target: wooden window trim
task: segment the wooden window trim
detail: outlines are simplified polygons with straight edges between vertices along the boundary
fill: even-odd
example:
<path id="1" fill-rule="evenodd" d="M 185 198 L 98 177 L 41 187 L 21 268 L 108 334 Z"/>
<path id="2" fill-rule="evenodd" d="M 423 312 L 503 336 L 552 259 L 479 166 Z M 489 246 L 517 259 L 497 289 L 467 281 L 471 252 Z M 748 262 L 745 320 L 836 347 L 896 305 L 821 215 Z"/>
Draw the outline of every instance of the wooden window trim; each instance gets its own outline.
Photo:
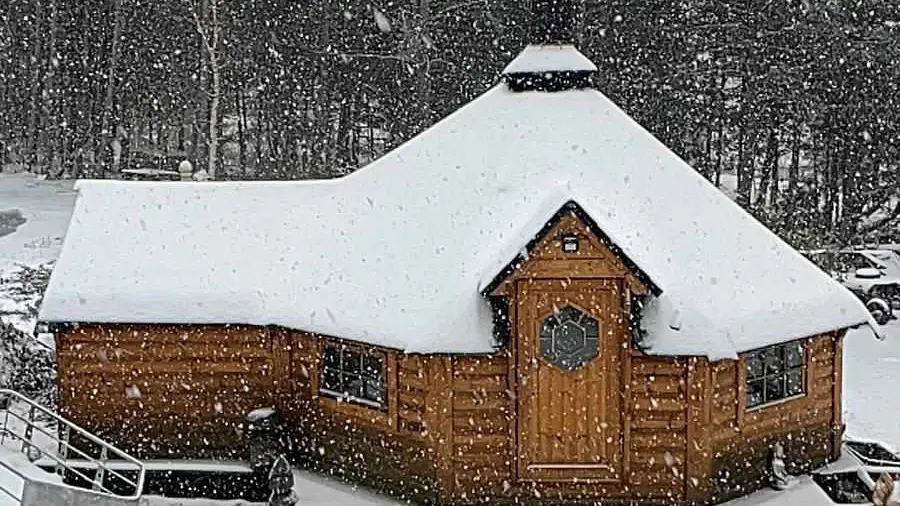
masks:
<path id="1" fill-rule="evenodd" d="M 390 372 L 388 364 L 388 352 L 369 348 L 359 345 L 336 341 L 323 341 L 320 346 L 319 369 L 319 380 L 317 384 L 317 392 L 321 398 L 330 399 L 338 403 L 360 406 L 372 410 L 387 412 L 390 406 L 389 378 Z M 328 348 L 339 349 L 340 353 L 353 352 L 362 356 L 377 357 L 381 361 L 383 368 L 383 378 L 384 398 L 381 403 L 369 399 L 357 397 L 344 392 L 328 389 L 323 386 L 323 380 L 325 372 L 325 353 Z M 362 377 L 362 371 L 359 376 Z"/>
<path id="2" fill-rule="evenodd" d="M 753 413 L 786 404 L 790 402 L 805 398 L 810 394 L 809 376 L 811 368 L 811 349 L 812 341 L 808 339 L 800 339 L 776 344 L 762 348 L 751 350 L 742 355 L 738 361 L 739 369 L 739 384 L 740 414 L 747 413 Z M 748 379 L 748 358 L 750 354 L 782 347 L 786 347 L 795 344 L 801 344 L 803 351 L 801 370 L 802 392 L 752 406 L 747 405 Z M 780 374 L 786 375 L 788 371 L 786 370 Z M 738 419 L 742 421 L 742 415 Z M 764 372 L 763 378 L 767 377 Z"/>
<path id="3" fill-rule="evenodd" d="M 321 337 L 316 340 L 316 369 L 312 383 L 314 395 L 320 408 L 346 416 L 375 427 L 395 427 L 399 407 L 398 402 L 398 370 L 397 355 L 395 351 L 383 348 L 331 338 Z M 329 346 L 341 346 L 364 354 L 381 355 L 385 358 L 385 405 L 382 409 L 349 401 L 345 398 L 337 398 L 324 394 L 321 387 L 321 382 L 324 371 L 324 349 Z"/>

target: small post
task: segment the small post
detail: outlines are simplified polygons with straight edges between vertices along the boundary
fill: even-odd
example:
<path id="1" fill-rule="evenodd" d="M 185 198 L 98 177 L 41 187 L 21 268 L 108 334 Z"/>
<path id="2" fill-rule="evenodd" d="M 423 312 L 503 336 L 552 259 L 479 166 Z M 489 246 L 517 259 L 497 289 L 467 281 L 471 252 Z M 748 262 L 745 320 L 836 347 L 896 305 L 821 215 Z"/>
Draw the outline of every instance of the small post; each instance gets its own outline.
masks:
<path id="1" fill-rule="evenodd" d="M 5 438 L 9 430 L 8 426 L 9 422 L 9 411 L 8 406 L 5 411 L 3 427 L 2 433 L 0 433 L 0 446 L 2 446 L 5 441 Z"/>
<path id="2" fill-rule="evenodd" d="M 27 456 L 30 455 L 31 439 L 32 441 L 35 412 L 34 405 L 29 408 L 28 420 L 27 420 L 22 443 L 21 452 Z"/>
<path id="3" fill-rule="evenodd" d="M 189 160 L 183 160 L 178 167 L 179 176 L 181 181 L 191 181 L 193 174 L 193 167 Z"/>
<path id="4" fill-rule="evenodd" d="M 268 478 L 270 493 L 268 502 L 268 506 L 294 506 L 297 502 L 297 496 L 293 489 L 294 483 L 292 470 L 287 460 L 284 455 L 280 455 L 275 461 L 269 473 Z"/>
<path id="5" fill-rule="evenodd" d="M 63 425 L 58 447 L 58 459 L 56 466 L 56 474 L 63 478 L 64 478 L 65 474 L 67 459 L 68 457 L 69 443 L 71 428 L 69 425 Z"/>
<path id="6" fill-rule="evenodd" d="M 101 449 L 100 459 L 97 465 L 97 469 L 95 475 L 92 490 L 97 491 L 103 491 L 103 483 L 105 476 L 106 467 L 108 459 L 108 448 L 104 445 Z"/>

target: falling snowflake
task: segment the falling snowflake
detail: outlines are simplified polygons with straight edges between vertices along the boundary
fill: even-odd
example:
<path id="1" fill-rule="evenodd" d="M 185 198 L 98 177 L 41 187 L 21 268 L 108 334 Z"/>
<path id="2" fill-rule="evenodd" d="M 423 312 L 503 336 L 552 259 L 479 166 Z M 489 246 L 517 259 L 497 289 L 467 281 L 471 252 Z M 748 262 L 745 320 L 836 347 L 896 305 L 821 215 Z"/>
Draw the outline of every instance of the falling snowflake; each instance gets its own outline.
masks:
<path id="1" fill-rule="evenodd" d="M 372 9 L 375 22 L 379 30 L 383 33 L 389 33 L 392 29 L 390 21 L 387 16 L 376 7 L 373 6 Z"/>

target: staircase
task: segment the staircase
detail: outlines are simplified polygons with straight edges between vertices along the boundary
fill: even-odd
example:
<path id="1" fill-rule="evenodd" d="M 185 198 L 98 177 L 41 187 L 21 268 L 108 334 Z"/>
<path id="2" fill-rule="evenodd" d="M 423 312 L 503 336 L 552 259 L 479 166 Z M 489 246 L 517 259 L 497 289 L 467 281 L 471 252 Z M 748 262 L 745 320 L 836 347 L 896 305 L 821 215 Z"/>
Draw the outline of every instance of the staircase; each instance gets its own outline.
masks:
<path id="1" fill-rule="evenodd" d="M 143 463 L 130 455 L 28 398 L 12 390 L 0 389 L 0 397 L 9 401 L 0 426 L 0 506 L 74 506 L 84 504 L 100 506 L 137 506 L 144 486 L 145 468 Z M 37 464 L 40 460 L 42 468 L 51 467 L 55 473 L 44 472 Z M 68 463 L 75 460 L 80 463 L 77 467 Z"/>

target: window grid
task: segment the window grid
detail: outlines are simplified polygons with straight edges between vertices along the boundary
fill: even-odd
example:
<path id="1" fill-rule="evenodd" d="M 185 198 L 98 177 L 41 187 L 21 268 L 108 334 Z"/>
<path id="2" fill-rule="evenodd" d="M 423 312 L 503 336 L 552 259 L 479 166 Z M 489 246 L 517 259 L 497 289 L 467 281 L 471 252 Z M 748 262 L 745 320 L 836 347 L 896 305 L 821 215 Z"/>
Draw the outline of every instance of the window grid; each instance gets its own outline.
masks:
<path id="1" fill-rule="evenodd" d="M 747 408 L 755 408 L 786 399 L 804 395 L 806 391 L 805 379 L 806 361 L 806 352 L 804 344 L 799 341 L 769 347 L 749 353 L 746 358 L 747 370 Z"/>
<path id="2" fill-rule="evenodd" d="M 320 393 L 340 400 L 385 410 L 387 406 L 386 399 L 386 376 L 385 372 L 386 358 L 383 354 L 375 353 L 368 353 L 356 348 L 338 345 L 326 345 L 323 349 L 323 362 L 322 373 L 320 377 Z"/>

